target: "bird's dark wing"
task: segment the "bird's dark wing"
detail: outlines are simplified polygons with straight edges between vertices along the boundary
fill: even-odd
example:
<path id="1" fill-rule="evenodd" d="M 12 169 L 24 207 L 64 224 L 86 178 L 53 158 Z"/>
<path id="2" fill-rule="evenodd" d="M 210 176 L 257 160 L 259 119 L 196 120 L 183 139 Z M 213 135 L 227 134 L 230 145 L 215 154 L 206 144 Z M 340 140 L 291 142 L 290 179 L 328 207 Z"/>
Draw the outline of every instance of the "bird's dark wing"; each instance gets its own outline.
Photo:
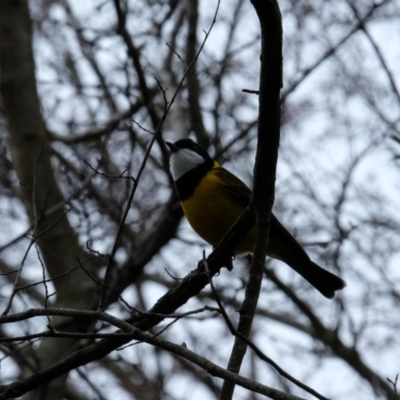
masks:
<path id="1" fill-rule="evenodd" d="M 271 224 L 270 229 L 272 234 L 270 238 L 270 242 L 273 243 L 272 252 L 274 257 L 286 261 L 283 255 L 287 252 L 287 248 L 290 248 L 297 258 L 304 258 L 308 259 L 308 256 L 300 245 L 278 220 L 274 214 L 271 214 Z M 248 206 L 251 196 L 251 191 L 241 180 L 227 170 L 222 167 L 214 167 L 213 171 L 221 180 L 221 181 L 225 186 L 225 190 L 227 191 L 227 195 L 244 208 Z"/>
<path id="2" fill-rule="evenodd" d="M 237 177 L 226 169 L 222 167 L 218 166 L 212 168 L 212 172 L 218 177 L 223 185 L 224 189 L 227 193 L 227 196 L 233 200 L 238 204 L 244 208 L 245 208 L 249 205 L 251 197 L 251 192 L 247 185 Z"/>
<path id="3" fill-rule="evenodd" d="M 346 285 L 345 281 L 335 275 L 313 263 L 303 248 L 278 220 L 273 213 L 271 215 L 270 235 L 269 240 L 268 255 L 274 258 L 281 260 L 287 264 L 302 276 L 309 282 L 327 298 L 332 298 L 336 290 L 343 289 Z M 213 173 L 219 177 L 222 183 L 228 197 L 244 208 L 248 207 L 251 197 L 251 191 L 241 180 L 224 168 L 218 166 L 212 169 Z"/>

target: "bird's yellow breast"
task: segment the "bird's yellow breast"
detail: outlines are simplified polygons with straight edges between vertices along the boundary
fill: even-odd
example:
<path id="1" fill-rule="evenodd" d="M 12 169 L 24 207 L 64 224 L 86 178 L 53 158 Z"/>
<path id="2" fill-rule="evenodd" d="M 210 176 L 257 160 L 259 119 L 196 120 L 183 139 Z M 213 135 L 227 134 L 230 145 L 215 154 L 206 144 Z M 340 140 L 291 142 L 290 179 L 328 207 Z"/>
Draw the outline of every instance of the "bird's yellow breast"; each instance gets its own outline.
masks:
<path id="1" fill-rule="evenodd" d="M 211 245 L 216 246 L 242 214 L 244 212 L 244 208 L 229 197 L 226 187 L 227 183 L 222 182 L 220 178 L 211 169 L 200 182 L 191 196 L 181 203 L 184 213 L 193 229 L 206 241 Z M 234 252 L 238 254 L 253 252 L 254 234 L 254 228 Z M 216 162 L 216 166 L 220 166 Z"/>

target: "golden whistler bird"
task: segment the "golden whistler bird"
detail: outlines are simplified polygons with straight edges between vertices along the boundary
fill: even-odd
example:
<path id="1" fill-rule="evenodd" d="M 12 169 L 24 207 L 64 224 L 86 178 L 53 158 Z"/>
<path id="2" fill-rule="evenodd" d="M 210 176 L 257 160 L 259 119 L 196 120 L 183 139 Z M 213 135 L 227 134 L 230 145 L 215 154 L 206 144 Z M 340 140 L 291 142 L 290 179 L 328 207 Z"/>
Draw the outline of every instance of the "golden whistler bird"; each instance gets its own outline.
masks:
<path id="1" fill-rule="evenodd" d="M 220 164 L 210 157 L 208 153 L 190 139 L 181 139 L 174 143 L 166 142 L 171 151 L 170 168 L 175 185 L 184 213 L 193 229 L 207 242 L 213 246 L 217 245 L 242 214 L 250 202 L 251 191 L 240 179 L 224 168 Z M 272 213 L 271 218 L 268 252 L 269 256 L 282 261 L 291 267 L 327 298 L 333 298 L 336 290 L 343 289 L 346 285 L 345 281 L 311 261 L 303 248 L 283 226 Z M 233 252 L 238 255 L 252 253 L 255 239 L 255 228 L 253 228 Z"/>

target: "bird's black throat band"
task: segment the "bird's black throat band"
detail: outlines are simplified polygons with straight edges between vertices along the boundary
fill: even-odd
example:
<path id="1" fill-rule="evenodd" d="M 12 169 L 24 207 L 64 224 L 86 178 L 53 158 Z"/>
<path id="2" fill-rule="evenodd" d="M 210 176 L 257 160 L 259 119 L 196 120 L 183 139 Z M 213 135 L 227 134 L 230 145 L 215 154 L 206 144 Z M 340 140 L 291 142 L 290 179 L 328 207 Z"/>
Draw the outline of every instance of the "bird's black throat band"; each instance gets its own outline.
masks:
<path id="1" fill-rule="evenodd" d="M 204 178 L 214 165 L 214 160 L 210 159 L 186 173 L 181 177 L 175 181 L 175 185 L 180 201 L 184 201 L 190 197 L 194 192 L 200 181 Z"/>

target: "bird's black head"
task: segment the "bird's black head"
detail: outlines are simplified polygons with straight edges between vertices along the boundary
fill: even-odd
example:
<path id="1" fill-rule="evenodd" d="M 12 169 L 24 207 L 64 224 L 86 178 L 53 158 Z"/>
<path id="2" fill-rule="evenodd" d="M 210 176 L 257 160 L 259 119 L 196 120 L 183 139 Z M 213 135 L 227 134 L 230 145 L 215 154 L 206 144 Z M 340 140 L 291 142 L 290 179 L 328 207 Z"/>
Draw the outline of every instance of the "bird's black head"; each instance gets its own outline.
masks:
<path id="1" fill-rule="evenodd" d="M 170 149 L 171 153 L 172 154 L 182 149 L 187 149 L 192 151 L 195 152 L 201 156 L 206 160 L 211 158 L 208 153 L 192 140 L 190 139 L 181 139 L 173 143 L 169 142 L 165 142 Z"/>

